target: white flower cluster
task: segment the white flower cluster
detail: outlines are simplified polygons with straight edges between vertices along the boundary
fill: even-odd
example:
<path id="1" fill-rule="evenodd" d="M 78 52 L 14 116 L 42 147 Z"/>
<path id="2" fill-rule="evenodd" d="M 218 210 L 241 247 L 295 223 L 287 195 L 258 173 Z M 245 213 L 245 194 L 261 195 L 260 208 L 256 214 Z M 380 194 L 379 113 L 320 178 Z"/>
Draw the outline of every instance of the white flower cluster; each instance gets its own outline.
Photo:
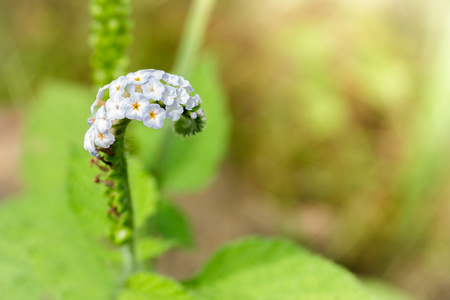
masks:
<path id="1" fill-rule="evenodd" d="M 142 70 L 120 77 L 109 84 L 99 89 L 95 100 L 91 107 L 92 115 L 97 107 L 101 107 L 95 112 L 95 118 L 88 118 L 89 127 L 84 140 L 84 148 L 94 156 L 98 155 L 97 147 L 108 148 L 115 140 L 113 126 L 125 118 L 143 121 L 144 125 L 151 128 L 159 129 L 163 127 L 165 118 L 175 121 L 179 120 L 182 114 L 193 119 L 200 118 L 204 121 L 203 111 L 198 106 L 203 102 L 198 95 L 193 96 L 189 95 L 194 91 L 189 82 L 180 76 L 174 75 L 158 70 L 148 69 L 150 70 Z M 106 102 L 102 100 L 105 90 L 109 90 L 109 98 Z"/>

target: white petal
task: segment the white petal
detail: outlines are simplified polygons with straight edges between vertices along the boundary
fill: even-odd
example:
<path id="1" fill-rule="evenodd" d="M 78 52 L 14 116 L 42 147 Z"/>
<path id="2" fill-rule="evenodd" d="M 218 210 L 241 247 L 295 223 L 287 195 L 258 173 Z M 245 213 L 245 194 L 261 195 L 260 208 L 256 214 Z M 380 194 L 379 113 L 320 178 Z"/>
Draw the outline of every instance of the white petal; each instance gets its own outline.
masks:
<path id="1" fill-rule="evenodd" d="M 141 121 L 144 119 L 143 111 L 150 105 L 148 100 L 143 94 L 139 93 L 135 93 L 129 98 L 128 99 L 128 104 L 126 104 L 124 108 L 126 117 L 130 119 L 135 119 Z"/>
<path id="2" fill-rule="evenodd" d="M 164 86 L 160 81 L 153 78 L 151 78 L 146 84 L 142 85 L 143 94 L 148 98 L 151 99 L 156 100 L 160 100 L 164 91 Z"/>
<path id="3" fill-rule="evenodd" d="M 109 88 L 110 96 L 111 97 L 115 94 L 123 95 L 125 88 L 128 83 L 127 78 L 124 76 L 120 76 L 120 77 L 112 82 L 111 83 Z"/>
<path id="4" fill-rule="evenodd" d="M 162 78 L 165 82 L 171 85 L 179 87 L 179 76 L 170 74 L 169 73 L 165 73 Z"/>
<path id="5" fill-rule="evenodd" d="M 170 86 L 164 86 L 164 91 L 162 95 L 162 99 L 160 100 L 163 100 L 165 105 L 172 105 L 174 102 L 175 97 L 177 96 L 176 89 Z"/>
<path id="6" fill-rule="evenodd" d="M 186 104 L 188 100 L 190 97 L 188 93 L 187 93 L 185 89 L 181 88 L 177 89 L 177 100 L 178 100 L 180 104 Z"/>
<path id="7" fill-rule="evenodd" d="M 162 128 L 164 124 L 164 120 L 166 117 L 166 111 L 156 104 L 151 104 L 146 109 L 144 113 L 144 117 L 143 122 L 145 126 L 152 128 L 158 129 Z"/>
<path id="8" fill-rule="evenodd" d="M 113 120 L 118 119 L 122 119 L 125 117 L 124 104 L 126 101 L 125 97 L 119 96 L 113 96 L 113 98 L 109 99 L 106 103 L 105 107 L 106 106 L 108 117 L 108 119 Z"/>
<path id="9" fill-rule="evenodd" d="M 108 131 L 104 133 L 97 133 L 96 136 L 95 140 L 95 144 L 103 148 L 107 148 L 112 144 L 114 143 L 115 139 L 115 137 L 111 134 L 112 133 Z"/>
<path id="10" fill-rule="evenodd" d="M 84 149 L 88 151 L 92 154 L 92 153 L 96 152 L 96 149 L 94 143 L 95 138 L 96 134 L 96 131 L 94 127 L 90 127 L 87 131 L 84 138 Z"/>
<path id="11" fill-rule="evenodd" d="M 110 129 L 112 125 L 111 120 L 108 119 L 108 116 L 104 106 L 102 106 L 97 112 L 94 124 L 92 125 L 100 132 L 104 132 Z"/>
<path id="12" fill-rule="evenodd" d="M 129 83 L 137 85 L 141 85 L 146 83 L 150 77 L 152 73 L 150 71 L 146 70 L 141 70 L 136 72 L 127 74 L 126 78 L 127 78 Z"/>
<path id="13" fill-rule="evenodd" d="M 191 109 L 199 104 L 197 99 L 194 97 L 190 97 L 186 103 L 186 108 L 187 110 L 191 110 Z"/>
<path id="14" fill-rule="evenodd" d="M 169 106 L 166 106 L 166 117 L 172 120 L 173 121 L 177 121 L 180 117 L 183 112 L 184 111 L 182 106 L 175 100 L 173 104 Z"/>
<path id="15" fill-rule="evenodd" d="M 158 70 L 153 70 L 152 75 L 152 77 L 158 80 L 162 79 L 165 73 L 164 71 Z"/>

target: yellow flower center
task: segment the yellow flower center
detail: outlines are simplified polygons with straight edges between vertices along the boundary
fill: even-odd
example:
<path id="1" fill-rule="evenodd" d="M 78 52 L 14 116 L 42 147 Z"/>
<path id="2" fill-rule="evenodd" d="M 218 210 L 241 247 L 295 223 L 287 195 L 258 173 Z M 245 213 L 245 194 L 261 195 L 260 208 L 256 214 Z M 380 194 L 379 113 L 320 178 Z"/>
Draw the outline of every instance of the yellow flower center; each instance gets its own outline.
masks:
<path id="1" fill-rule="evenodd" d="M 104 138 L 103 134 L 101 133 L 99 133 L 98 136 L 99 139 L 103 140 Z"/>
<path id="2" fill-rule="evenodd" d="M 141 80 L 140 77 L 136 77 L 135 80 L 136 81 L 140 81 Z"/>
<path id="3" fill-rule="evenodd" d="M 156 119 L 154 118 L 158 115 L 153 111 L 152 111 L 148 114 L 150 114 L 150 118 L 152 119 Z"/>
<path id="4" fill-rule="evenodd" d="M 140 104 L 136 101 L 133 105 L 133 110 L 138 110 L 139 112 L 139 108 Z"/>
<path id="5" fill-rule="evenodd" d="M 121 87 L 121 85 L 119 85 L 116 87 L 116 91 L 119 91 Z"/>

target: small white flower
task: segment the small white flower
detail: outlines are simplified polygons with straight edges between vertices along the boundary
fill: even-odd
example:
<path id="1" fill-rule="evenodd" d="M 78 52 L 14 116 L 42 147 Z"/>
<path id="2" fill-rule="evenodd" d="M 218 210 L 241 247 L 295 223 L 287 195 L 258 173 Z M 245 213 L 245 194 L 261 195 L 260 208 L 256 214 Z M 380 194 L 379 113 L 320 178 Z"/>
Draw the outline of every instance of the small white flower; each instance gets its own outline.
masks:
<path id="1" fill-rule="evenodd" d="M 101 100 L 103 98 L 104 94 L 104 87 L 100 87 L 102 88 L 99 88 L 98 93 L 97 91 L 96 99 L 100 99 Z"/>
<path id="2" fill-rule="evenodd" d="M 136 91 L 136 85 L 132 84 L 128 84 L 125 88 L 125 92 L 126 92 L 130 95 L 134 94 Z"/>
<path id="3" fill-rule="evenodd" d="M 192 93 L 194 90 L 191 85 L 187 86 L 185 88 L 188 93 Z"/>
<path id="4" fill-rule="evenodd" d="M 96 100 L 94 102 L 91 106 L 91 113 L 94 113 L 95 107 L 95 106 L 99 105 L 100 106 L 104 105 L 105 103 L 102 99 L 104 95 L 104 90 L 109 88 L 110 84 L 109 84 L 99 88 L 99 89 L 96 96 Z"/>
<path id="5" fill-rule="evenodd" d="M 199 104 L 198 98 L 194 97 L 190 97 L 186 103 L 185 105 L 187 110 L 193 110 L 191 109 Z"/>
<path id="6" fill-rule="evenodd" d="M 170 85 L 178 87 L 179 85 L 179 76 L 170 74 L 169 73 L 165 73 L 162 77 L 163 80 Z"/>
<path id="7" fill-rule="evenodd" d="M 162 79 L 165 73 L 164 71 L 158 70 L 152 70 L 151 75 L 154 78 L 158 80 Z"/>
<path id="8" fill-rule="evenodd" d="M 97 112 L 94 123 L 94 126 L 98 132 L 105 132 L 110 129 L 112 125 L 111 121 L 108 117 L 107 113 L 105 109 L 105 106 L 102 106 Z"/>
<path id="9" fill-rule="evenodd" d="M 90 127 L 87 131 L 84 138 L 84 149 L 88 151 L 93 155 L 97 154 L 97 150 L 94 144 L 95 139 L 97 132 L 95 128 L 94 127 Z"/>
<path id="10" fill-rule="evenodd" d="M 172 120 L 172 121 L 176 121 L 179 120 L 180 117 L 183 112 L 183 107 L 175 100 L 173 104 L 171 105 L 166 106 L 166 117 Z"/>
<path id="11" fill-rule="evenodd" d="M 184 88 L 181 88 L 177 89 L 177 100 L 178 100 L 180 104 L 186 104 L 190 97 L 190 96 L 186 91 Z"/>
<path id="12" fill-rule="evenodd" d="M 122 96 L 125 90 L 125 88 L 127 85 L 127 78 L 124 76 L 120 76 L 119 78 L 115 80 L 110 84 L 109 89 L 110 97 L 111 97 L 115 94 L 120 94 L 118 95 Z"/>
<path id="13" fill-rule="evenodd" d="M 147 70 L 141 70 L 133 73 L 129 73 L 126 77 L 129 83 L 132 84 L 137 85 L 141 85 L 147 82 L 152 73 Z"/>
<path id="14" fill-rule="evenodd" d="M 180 87 L 182 87 L 189 93 L 193 92 L 194 90 L 190 84 L 189 81 L 180 76 L 179 79 Z"/>
<path id="15" fill-rule="evenodd" d="M 144 70 L 150 72 L 151 75 L 150 76 L 158 80 L 161 80 L 163 77 L 165 73 L 165 72 L 161 70 L 149 69 Z"/>
<path id="16" fill-rule="evenodd" d="M 143 94 L 139 93 L 133 93 L 130 98 L 127 98 L 127 102 L 124 106 L 125 114 L 126 117 L 130 119 L 135 119 L 139 121 L 142 121 L 144 117 L 143 112 L 146 108 L 150 105 L 148 100 Z"/>
<path id="17" fill-rule="evenodd" d="M 108 148 L 115 140 L 115 130 L 111 132 L 112 124 L 121 124 L 120 120 L 125 118 L 143 121 L 144 125 L 151 128 L 159 129 L 163 127 L 165 118 L 178 121 L 183 113 L 193 119 L 200 118 L 203 122 L 205 119 L 204 114 L 198 105 L 203 102 L 197 94 L 191 98 L 190 94 L 194 91 L 190 83 L 181 76 L 170 74 L 160 70 L 149 69 L 127 74 L 100 88 L 97 93 L 95 102 L 91 105 L 91 113 L 96 115 L 88 119 L 89 128 L 85 135 L 84 146 L 92 155 L 100 157 L 97 147 Z M 201 127 L 182 128 L 184 123 L 180 126 L 175 126 L 175 131 L 185 136 L 195 134 L 200 131 Z M 109 99 L 103 102 L 104 92 L 109 89 Z M 96 113 L 96 106 L 100 106 Z"/>
<path id="18" fill-rule="evenodd" d="M 110 120 L 121 119 L 125 118 L 125 111 L 124 107 L 127 102 L 127 99 L 117 94 L 116 94 L 112 96 L 112 98 L 107 101 L 105 106 L 106 106 L 107 113 Z"/>
<path id="19" fill-rule="evenodd" d="M 150 104 L 145 110 L 144 117 L 143 121 L 144 125 L 150 128 L 158 129 L 162 128 L 164 124 L 164 120 L 166 116 L 166 111 L 156 104 Z"/>
<path id="20" fill-rule="evenodd" d="M 89 126 L 93 126 L 94 122 L 95 122 L 95 118 L 89 118 L 88 117 L 87 122 Z"/>
<path id="21" fill-rule="evenodd" d="M 102 106 L 106 103 L 100 99 L 96 99 L 91 106 L 90 110 L 92 114 L 93 112 L 94 114 L 95 108 L 97 105 Z"/>
<path id="22" fill-rule="evenodd" d="M 159 80 L 152 78 L 146 83 L 147 84 L 142 85 L 143 94 L 148 98 L 155 100 L 160 100 L 162 97 L 164 90 L 164 86 Z"/>
<path id="23" fill-rule="evenodd" d="M 176 89 L 173 87 L 169 86 L 165 86 L 164 89 L 164 91 L 162 95 L 162 99 L 160 100 L 163 100 L 165 105 L 172 105 L 174 102 L 177 95 Z"/>
<path id="24" fill-rule="evenodd" d="M 99 132 L 96 132 L 95 139 L 95 144 L 100 147 L 105 148 L 109 148 L 110 145 L 114 143 L 115 139 L 114 135 L 112 135 L 110 131 L 107 131 L 103 133 Z"/>
<path id="25" fill-rule="evenodd" d="M 195 98 L 198 100 L 198 104 L 203 104 L 203 102 L 199 95 L 197 94 L 195 94 L 194 97 Z"/>

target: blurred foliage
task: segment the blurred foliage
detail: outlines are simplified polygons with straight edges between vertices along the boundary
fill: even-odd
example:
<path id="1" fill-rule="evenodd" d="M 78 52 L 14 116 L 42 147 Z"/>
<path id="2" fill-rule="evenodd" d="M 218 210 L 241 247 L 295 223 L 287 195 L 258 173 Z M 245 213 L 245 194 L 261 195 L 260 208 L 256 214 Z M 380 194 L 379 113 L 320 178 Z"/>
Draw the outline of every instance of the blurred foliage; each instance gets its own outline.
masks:
<path id="1" fill-rule="evenodd" d="M 110 249 L 103 247 L 101 243 L 92 243 L 92 239 L 80 228 L 76 218 L 71 209 L 68 197 L 68 191 L 73 191 L 72 187 L 67 187 L 68 168 L 75 158 L 71 159 L 71 149 L 78 149 L 79 154 L 84 154 L 83 164 L 88 168 L 88 157 L 81 148 L 72 148 L 73 144 L 82 140 L 85 128 L 81 122 L 89 103 L 89 94 L 85 88 L 57 81 L 44 83 L 37 97 L 38 101 L 33 104 L 27 115 L 25 147 L 24 168 L 27 189 L 21 199 L 3 202 L 0 212 L 0 237 L 1 283 L 2 297 L 9 299 L 38 299 L 45 297 L 60 299 L 85 299 L 91 297 L 98 299 L 110 299 L 117 276 L 117 269 L 112 263 L 117 255 Z M 85 224 L 90 230 L 106 215 L 100 214 L 89 220 L 93 224 Z M 101 227 L 91 233 L 98 239 L 97 234 Z M 11 273 L 2 267 L 11 265 Z M 75 169 L 68 177 L 72 176 L 80 169 Z M 81 197 L 88 196 L 89 192 L 85 191 Z M 17 293 L 21 291 L 27 291 L 27 295 Z M 67 112 L 71 113 L 71 118 L 67 118 Z M 85 199 L 93 201 L 99 199 Z M 94 208 L 99 206 L 93 203 Z"/>
<path id="2" fill-rule="evenodd" d="M 206 265 L 201 272 L 192 279 L 186 282 L 185 286 L 195 292 L 199 299 L 247 299 L 251 300 L 282 299 L 362 299 L 373 299 L 353 275 L 345 270 L 285 240 L 266 240 L 259 238 L 247 238 L 228 245 L 219 250 Z"/>
<path id="3" fill-rule="evenodd" d="M 91 61 L 94 81 L 96 85 L 101 86 L 107 84 L 126 73 L 129 63 L 129 59 L 126 52 L 131 39 L 130 33 L 130 29 L 132 25 L 130 21 L 130 11 L 131 9 L 129 0 L 91 0 L 89 6 L 92 19 L 90 28 L 91 34 L 89 37 L 89 41 L 93 50 Z"/>
<path id="4" fill-rule="evenodd" d="M 184 290 L 182 286 L 176 282 L 158 275 L 156 274 L 149 274 L 141 273 L 143 274 L 138 274 L 132 277 L 128 280 L 126 288 L 120 293 L 118 300 L 124 300 L 157 299 L 164 300 L 191 300 L 195 299 L 191 297 L 188 292 Z"/>
<path id="5" fill-rule="evenodd" d="M 282 232 L 335 259 L 357 272 L 385 277 L 426 299 L 443 299 L 448 298 L 450 277 L 446 266 L 450 260 L 449 211 L 449 189 L 445 186 L 450 177 L 448 156 L 449 142 L 449 43 L 448 4 L 444 1 L 292 1 L 231 1 L 219 1 L 206 38 L 206 45 L 218 58 L 206 59 L 192 81 L 195 89 L 223 103 L 222 92 L 213 88 L 220 80 L 225 86 L 225 93 L 229 95 L 232 130 L 229 157 L 235 176 L 258 187 L 264 197 L 276 200 L 285 210 L 285 219 L 276 224 Z M 19 1 L 5 0 L 0 3 L 0 104 L 29 106 L 34 92 L 42 87 L 44 74 L 80 82 L 89 82 L 88 14 L 86 1 Z M 132 12 L 134 21 L 130 71 L 148 67 L 167 70 L 172 65 L 189 2 L 177 0 L 134 0 Z M 39 135 L 30 134 L 25 137 L 25 149 L 34 149 L 23 162 L 30 171 L 43 162 L 54 161 L 59 165 L 51 171 L 25 175 L 30 190 L 56 198 L 66 188 L 61 186 L 69 156 L 65 150 L 49 152 L 49 149 L 63 149 L 58 144 L 73 134 L 68 131 L 81 121 L 65 117 L 63 127 L 48 123 L 42 132 L 48 130 L 62 139 L 50 144 L 41 143 Z M 178 164 L 177 142 L 165 141 L 173 150 L 161 164 L 165 166 L 157 172 L 167 189 L 187 190 L 188 186 L 202 187 L 187 175 L 194 170 L 210 180 L 219 160 L 214 155 L 224 155 L 228 131 L 213 122 L 225 105 L 217 104 L 222 108 L 205 108 L 208 119 L 207 126 L 220 133 L 214 142 L 203 142 L 201 135 L 197 146 L 188 146 L 188 154 L 207 160 L 202 167 L 187 165 L 182 177 L 169 181 L 173 174 L 164 167 Z M 41 126 L 39 121 L 55 108 L 48 103 L 44 110 L 34 111 L 29 127 Z M 65 104 L 73 90 L 65 86 L 56 93 Z M 309 224 L 307 214 L 313 210 L 323 217 Z M 141 129 L 135 126 L 136 134 L 130 141 L 139 145 Z M 149 141 L 161 142 L 165 135 L 154 134 Z M 158 154 L 156 149 L 147 149 L 146 159 Z M 23 282 L 34 292 L 33 281 L 27 278 Z M 7 203 L 25 210 L 30 209 L 26 204 Z M 155 170 L 154 161 L 145 161 L 147 168 Z M 210 72 L 221 70 L 220 76 L 209 76 Z M 94 98 L 86 93 L 78 97 L 85 99 Z M 42 182 L 55 182 L 51 189 Z M 199 154 L 197 147 L 209 150 Z M 78 108 L 68 107 L 70 114 Z M 316 227 L 325 229 L 318 235 Z M 198 143 L 189 139 L 185 144 Z"/>
<path id="6" fill-rule="evenodd" d="M 365 287 L 375 298 L 375 299 L 386 300 L 412 300 L 413 298 L 401 291 L 380 281 L 374 280 L 366 280 L 362 283 L 364 283 Z"/>

